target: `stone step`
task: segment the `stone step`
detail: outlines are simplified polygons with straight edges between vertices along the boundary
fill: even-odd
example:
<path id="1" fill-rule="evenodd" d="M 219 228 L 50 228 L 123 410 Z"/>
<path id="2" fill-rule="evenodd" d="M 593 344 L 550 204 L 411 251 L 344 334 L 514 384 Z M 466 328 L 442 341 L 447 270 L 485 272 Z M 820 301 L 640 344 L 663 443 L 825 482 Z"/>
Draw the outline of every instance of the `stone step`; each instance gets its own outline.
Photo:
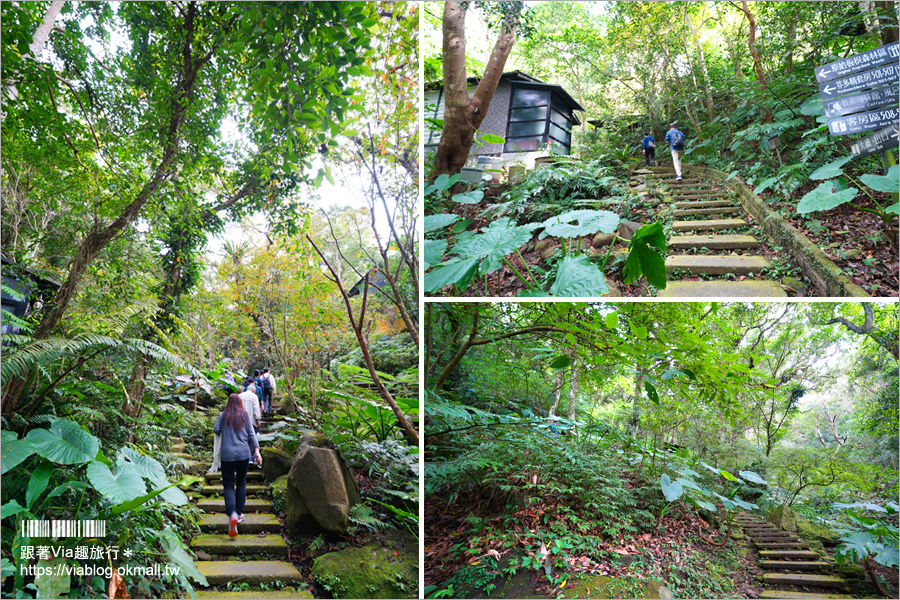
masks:
<path id="1" fill-rule="evenodd" d="M 208 498 L 195 503 L 199 508 L 207 512 L 224 514 L 225 506 L 223 498 Z M 247 499 L 245 503 L 244 514 L 252 513 L 267 512 L 271 512 L 272 508 L 271 504 L 268 500 L 254 499 Z"/>
<path id="2" fill-rule="evenodd" d="M 826 599 L 848 599 L 854 597 L 849 595 L 826 593 L 792 592 L 780 590 L 765 590 L 760 593 L 759 598 L 764 599 L 807 599 L 811 600 Z"/>
<path id="3" fill-rule="evenodd" d="M 773 281 L 757 280 L 750 280 L 746 281 L 670 281 L 665 289 L 659 291 L 658 297 L 786 297 L 785 293 L 779 284 Z"/>
<path id="4" fill-rule="evenodd" d="M 295 591 L 286 591 L 282 590 L 272 591 L 233 591 L 229 592 L 221 591 L 205 591 L 201 590 L 196 592 L 197 600 L 226 600 L 230 599 L 235 600 L 251 600 L 258 599 L 265 600 L 270 599 L 274 600 L 281 599 L 287 600 L 294 599 L 300 599 L 302 600 L 315 598 L 308 592 L 303 590 Z"/>
<path id="5" fill-rule="evenodd" d="M 192 456 L 183 452 L 170 452 L 170 456 L 174 458 L 177 458 L 185 460 L 193 460 Z"/>
<path id="6" fill-rule="evenodd" d="M 190 546 L 193 551 L 200 551 L 213 555 L 227 555 L 243 553 L 254 556 L 260 553 L 264 553 L 282 556 L 287 556 L 288 547 L 281 535 L 264 535 L 254 534 L 240 535 L 241 527 L 239 523 L 238 528 L 239 535 L 233 538 L 226 534 L 202 534 L 194 537 L 191 541 Z"/>
<path id="7" fill-rule="evenodd" d="M 745 275 L 752 273 L 759 273 L 763 268 L 767 268 L 772 265 L 767 259 L 757 256 L 686 255 L 677 255 L 666 258 L 665 263 L 667 271 L 684 270 L 694 274 L 702 273 L 710 275 L 722 275 L 726 274 Z"/>
<path id="8" fill-rule="evenodd" d="M 780 550 L 764 551 L 759 551 L 760 559 L 776 560 L 783 559 L 814 560 L 821 557 L 818 553 L 811 551 L 787 550 Z"/>
<path id="9" fill-rule="evenodd" d="M 830 570 L 832 564 L 822 561 L 786 561 L 764 560 L 760 562 L 760 567 L 767 570 L 778 570 L 782 569 L 797 570 L 816 570 L 825 571 Z"/>
<path id="10" fill-rule="evenodd" d="M 281 532 L 281 524 L 276 516 L 271 514 L 264 513 L 262 514 L 245 514 L 245 518 L 243 522 L 238 525 L 239 532 L 244 533 L 258 533 L 267 532 L 277 534 Z M 213 532 L 227 532 L 229 525 L 229 517 L 222 513 L 217 514 L 204 514 L 200 516 L 199 525 L 202 531 Z"/>
<path id="11" fill-rule="evenodd" d="M 169 449 L 170 453 L 183 453 L 186 447 L 185 443 L 181 442 L 176 444 L 171 445 Z"/>
<path id="12" fill-rule="evenodd" d="M 720 198 L 722 194 L 716 193 L 697 193 L 689 192 L 691 193 L 677 194 L 672 194 L 672 199 L 678 201 L 687 200 L 696 200 L 713 199 Z"/>
<path id="13" fill-rule="evenodd" d="M 672 225 L 673 232 L 696 231 L 706 231 L 741 228 L 746 227 L 748 224 L 741 219 L 715 219 L 713 220 L 679 221 L 674 221 Z"/>
<path id="14" fill-rule="evenodd" d="M 803 548 L 809 548 L 808 543 L 800 541 L 796 542 L 759 542 L 755 541 L 753 542 L 758 548 L 769 549 L 780 549 Z"/>
<path id="15" fill-rule="evenodd" d="M 230 582 L 246 583 L 250 585 L 272 584 L 277 581 L 290 585 L 302 583 L 302 575 L 296 567 L 289 562 L 279 561 L 248 561 L 244 562 L 230 561 L 198 561 L 196 565 L 211 586 L 225 585 Z"/>
<path id="16" fill-rule="evenodd" d="M 727 200 L 714 200 L 710 201 L 674 202 L 674 208 L 696 208 L 719 207 L 726 207 L 732 205 L 731 201 Z"/>
<path id="17" fill-rule="evenodd" d="M 710 234 L 705 235 L 673 235 L 668 242 L 668 249 L 675 249 L 706 248 L 712 250 L 752 249 L 758 247 L 760 243 L 755 237 L 749 235 L 739 234 L 726 234 L 722 235 Z"/>
<path id="18" fill-rule="evenodd" d="M 740 207 L 728 206 L 723 207 L 690 209 L 676 209 L 674 212 L 674 217 L 701 215 L 714 215 L 739 214 L 743 211 Z"/>
<path id="19" fill-rule="evenodd" d="M 179 437 L 170 437 L 169 440 L 170 444 L 174 445 L 175 444 L 180 444 L 184 443 L 184 442 L 183 438 Z"/>
<path id="20" fill-rule="evenodd" d="M 753 541 L 758 541 L 763 542 L 770 541 L 774 542 L 785 541 L 797 541 L 797 538 L 786 534 L 772 534 L 756 535 L 748 534 L 748 537 Z"/>
<path id="21" fill-rule="evenodd" d="M 266 493 L 268 489 L 268 486 L 264 484 L 246 484 L 246 492 L 247 496 L 258 496 Z M 203 485 L 199 492 L 207 496 L 211 496 L 223 493 L 223 487 L 220 481 L 218 484 Z"/>
<path id="22" fill-rule="evenodd" d="M 219 485 L 221 485 L 222 475 L 221 470 L 220 472 L 209 474 L 208 472 L 205 476 L 207 482 L 214 482 Z M 263 473 L 260 471 L 249 471 L 247 474 L 247 481 L 263 481 L 264 479 Z"/>
<path id="23" fill-rule="evenodd" d="M 761 577 L 763 584 L 776 585 L 818 586 L 822 587 L 846 589 L 846 582 L 842 579 L 837 577 L 822 575 L 800 574 L 768 573 L 764 573 Z"/>

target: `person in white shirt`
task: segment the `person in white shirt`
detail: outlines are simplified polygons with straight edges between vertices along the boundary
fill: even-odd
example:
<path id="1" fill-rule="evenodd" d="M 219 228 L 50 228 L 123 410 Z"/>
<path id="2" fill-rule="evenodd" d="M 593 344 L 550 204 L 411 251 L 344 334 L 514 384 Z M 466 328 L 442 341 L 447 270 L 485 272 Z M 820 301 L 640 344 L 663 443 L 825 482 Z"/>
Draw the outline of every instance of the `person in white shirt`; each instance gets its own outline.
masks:
<path id="1" fill-rule="evenodd" d="M 268 413 L 272 411 L 272 407 L 273 397 L 277 389 L 275 379 L 268 368 L 265 368 L 261 377 L 263 388 L 263 410 Z"/>

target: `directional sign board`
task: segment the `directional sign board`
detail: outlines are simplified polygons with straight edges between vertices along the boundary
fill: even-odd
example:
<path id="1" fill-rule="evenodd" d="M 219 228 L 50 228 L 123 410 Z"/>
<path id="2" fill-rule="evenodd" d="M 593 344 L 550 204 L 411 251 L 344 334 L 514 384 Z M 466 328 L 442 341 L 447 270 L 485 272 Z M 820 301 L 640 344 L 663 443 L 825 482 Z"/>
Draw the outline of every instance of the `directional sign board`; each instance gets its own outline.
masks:
<path id="1" fill-rule="evenodd" d="M 828 121 L 829 132 L 833 136 L 837 136 L 863 132 L 883 128 L 889 125 L 897 123 L 900 118 L 900 110 L 896 107 L 889 107 L 883 109 L 830 119 Z"/>
<path id="2" fill-rule="evenodd" d="M 897 149 L 900 142 L 900 125 L 894 124 L 873 134 L 854 142 L 851 147 L 854 156 L 861 157 L 872 155 L 890 149 Z"/>
<path id="3" fill-rule="evenodd" d="M 873 109 L 897 103 L 900 98 L 900 84 L 895 84 L 863 92 L 824 101 L 825 113 L 827 117 L 834 117 Z"/>
<path id="4" fill-rule="evenodd" d="M 897 82 L 900 75 L 900 62 L 887 65 L 838 79 L 819 84 L 820 95 L 825 100 L 858 92 L 863 90 Z"/>
<path id="5" fill-rule="evenodd" d="M 827 81 L 892 62 L 896 62 L 900 56 L 900 50 L 897 42 L 889 44 L 815 68 L 815 74 L 819 83 Z"/>

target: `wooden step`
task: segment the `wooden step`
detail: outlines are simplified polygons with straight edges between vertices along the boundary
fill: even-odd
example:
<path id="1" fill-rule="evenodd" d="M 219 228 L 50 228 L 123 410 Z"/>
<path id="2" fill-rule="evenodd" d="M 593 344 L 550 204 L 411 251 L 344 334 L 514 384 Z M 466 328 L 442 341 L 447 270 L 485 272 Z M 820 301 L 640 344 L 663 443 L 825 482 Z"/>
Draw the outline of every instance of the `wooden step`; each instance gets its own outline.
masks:
<path id="1" fill-rule="evenodd" d="M 700 200 L 702 201 L 680 202 L 674 202 L 674 208 L 700 208 L 723 207 L 727 207 L 732 206 L 732 202 L 728 200 L 714 200 L 706 201 Z"/>
<path id="2" fill-rule="evenodd" d="M 665 289 L 658 292 L 658 297 L 766 297 L 770 298 L 777 297 L 786 297 L 785 292 L 777 282 L 763 280 L 747 280 L 743 281 L 670 281 Z"/>
<path id="3" fill-rule="evenodd" d="M 699 215 L 730 214 L 740 214 L 743 210 L 739 207 L 728 206 L 724 207 L 691 209 L 676 209 L 674 212 L 674 217 Z"/>
<path id="4" fill-rule="evenodd" d="M 232 561 L 198 561 L 196 565 L 211 586 L 225 585 L 232 581 L 251 585 L 272 584 L 278 581 L 290 585 L 302 583 L 302 575 L 294 565 L 288 562 L 280 561 L 248 561 L 244 562 Z"/>
<path id="5" fill-rule="evenodd" d="M 671 250 L 677 249 L 706 248 L 710 250 L 721 250 L 750 249 L 757 248 L 760 243 L 756 238 L 750 235 L 740 234 L 726 234 L 722 235 L 710 234 L 704 235 L 673 235 L 668 242 L 668 248 Z"/>
<path id="6" fill-rule="evenodd" d="M 844 589 L 848 586 L 843 579 L 836 577 L 824 575 L 772 573 L 764 573 L 761 578 L 762 582 L 769 585 L 786 585 L 809 586 L 816 586 L 832 588 Z"/>
<path id="7" fill-rule="evenodd" d="M 265 513 L 261 514 L 245 514 L 245 520 L 238 525 L 240 534 L 249 533 L 259 533 L 266 532 L 276 534 L 280 533 L 281 529 L 281 524 L 277 517 L 272 514 Z M 199 525 L 202 531 L 209 532 L 227 532 L 229 525 L 229 517 L 222 513 L 216 514 L 204 514 L 200 516 Z"/>
<path id="8" fill-rule="evenodd" d="M 223 498 L 208 498 L 197 502 L 196 505 L 201 509 L 207 512 L 218 513 L 224 514 L 225 506 Z M 268 500 L 254 499 L 246 499 L 244 511 L 245 515 L 249 513 L 271 512 L 272 508 L 271 504 Z"/>
<path id="9" fill-rule="evenodd" d="M 264 481 L 264 474 L 260 471 L 249 471 L 246 477 L 247 481 Z M 217 485 L 221 485 L 222 475 L 221 470 L 220 472 L 209 474 L 209 473 L 205 475 L 206 481 L 211 483 L 215 482 Z"/>
<path id="10" fill-rule="evenodd" d="M 832 564 L 822 561 L 787 561 L 764 560 L 760 561 L 760 568 L 767 570 L 779 570 L 783 569 L 794 570 L 813 570 L 826 571 L 831 569 Z"/>
<path id="11" fill-rule="evenodd" d="M 759 551 L 760 558 L 773 560 L 786 559 L 811 560 L 819 558 L 821 557 L 818 553 L 811 551 L 789 550 L 778 550 L 766 551 Z"/>
<path id="12" fill-rule="evenodd" d="M 802 548 L 809 548 L 808 543 L 800 541 L 796 542 L 759 542 L 755 541 L 753 542 L 758 548 L 769 549 L 779 549 Z"/>
<path id="13" fill-rule="evenodd" d="M 841 594 L 823 593 L 795 592 L 779 590 L 765 590 L 760 593 L 759 598 L 764 599 L 797 599 L 802 600 L 806 599 L 810 600 L 845 599 L 853 598 L 853 596 L 845 595 Z"/>
<path id="14" fill-rule="evenodd" d="M 767 259 L 757 256 L 683 255 L 669 256 L 665 261 L 667 271 L 683 270 L 693 274 L 722 275 L 726 274 L 745 275 L 752 273 L 760 273 L 762 269 L 769 268 L 771 264 Z"/>
<path id="15" fill-rule="evenodd" d="M 259 496 L 264 494 L 268 491 L 268 486 L 264 484 L 246 484 L 246 496 Z M 223 485 L 220 483 L 216 484 L 203 485 L 199 492 L 206 496 L 214 496 L 223 493 Z"/>
<path id="16" fill-rule="evenodd" d="M 241 526 L 237 525 L 239 534 L 233 538 L 226 533 L 222 534 L 202 534 L 194 537 L 191 541 L 190 546 L 193 551 L 201 551 L 211 555 L 221 555 L 244 554 L 255 556 L 261 553 L 282 556 L 287 556 L 288 547 L 281 535 L 267 535 L 251 534 L 241 535 Z"/>
<path id="17" fill-rule="evenodd" d="M 712 220 L 680 221 L 673 221 L 672 228 L 673 232 L 698 231 L 706 231 L 730 229 L 734 229 L 747 227 L 747 223 L 740 219 L 716 219 Z"/>

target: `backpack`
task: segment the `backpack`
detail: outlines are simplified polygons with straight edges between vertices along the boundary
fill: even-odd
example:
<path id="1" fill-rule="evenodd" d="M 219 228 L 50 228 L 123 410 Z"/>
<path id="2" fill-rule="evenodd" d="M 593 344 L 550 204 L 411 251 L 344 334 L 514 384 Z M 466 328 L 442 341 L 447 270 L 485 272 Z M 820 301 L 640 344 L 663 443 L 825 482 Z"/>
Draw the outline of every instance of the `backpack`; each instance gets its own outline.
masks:
<path id="1" fill-rule="evenodd" d="M 263 388 L 265 390 L 272 389 L 272 384 L 271 375 L 268 374 L 263 377 L 262 376 Z"/>
<path id="2" fill-rule="evenodd" d="M 683 133 L 678 130 L 673 130 L 671 141 L 672 149 L 680 151 L 685 149 L 685 137 Z"/>

